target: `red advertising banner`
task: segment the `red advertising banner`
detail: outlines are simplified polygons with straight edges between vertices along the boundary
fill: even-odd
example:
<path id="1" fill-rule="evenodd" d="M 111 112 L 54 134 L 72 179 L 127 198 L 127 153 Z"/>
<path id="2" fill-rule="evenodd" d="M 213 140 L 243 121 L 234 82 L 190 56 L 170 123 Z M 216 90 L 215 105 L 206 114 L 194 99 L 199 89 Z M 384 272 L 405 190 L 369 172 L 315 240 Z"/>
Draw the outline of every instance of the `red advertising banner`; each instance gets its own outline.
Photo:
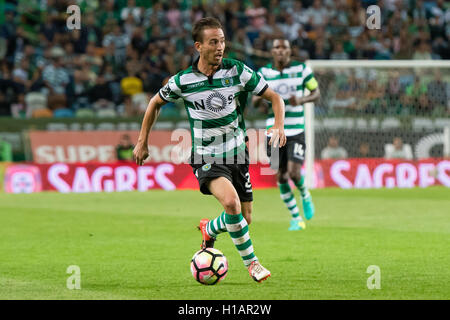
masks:
<path id="1" fill-rule="evenodd" d="M 49 164 L 57 162 L 67 163 L 112 162 L 117 160 L 116 153 L 116 147 L 124 135 L 128 135 L 132 143 L 136 143 L 139 131 L 61 131 L 57 132 L 45 131 L 30 131 L 29 136 L 33 162 L 40 164 Z M 153 162 L 157 162 L 186 163 L 190 155 L 191 143 L 191 134 L 189 129 L 177 129 L 170 131 L 162 131 L 158 130 L 152 131 L 149 137 L 149 157 L 146 161 Z M 247 133 L 249 140 L 249 148 L 250 158 L 252 163 L 260 162 L 267 163 L 265 130 L 248 129 Z"/>
<path id="2" fill-rule="evenodd" d="M 71 163 L 96 161 L 101 162 L 108 162 L 117 160 L 115 150 L 122 136 L 128 135 L 134 144 L 137 140 L 139 131 L 63 131 L 59 132 L 43 131 L 31 131 L 29 134 L 32 154 L 34 163 L 53 163 L 58 162 Z M 171 142 L 171 131 L 153 131 L 149 143 L 150 160 L 157 162 L 170 161 L 170 157 L 169 153 L 172 147 L 178 143 L 177 141 Z M 190 143 L 190 137 L 186 143 Z"/>
<path id="3" fill-rule="evenodd" d="M 415 161 L 399 160 L 388 160 L 376 158 L 378 159 L 359 159 L 337 160 L 321 160 L 320 164 L 324 174 L 324 186 L 329 187 L 352 188 L 379 188 L 384 187 L 389 188 L 400 187 L 398 188 L 422 187 L 426 187 L 434 185 L 442 185 L 450 187 L 450 161 L 442 159 L 427 159 Z"/>
<path id="4" fill-rule="evenodd" d="M 5 191 L 13 193 L 27 193 L 43 191 L 74 192 L 85 192 L 144 191 L 155 189 L 173 190 L 178 189 L 198 189 L 198 183 L 191 166 L 187 164 L 157 163 L 147 163 L 143 166 L 138 166 L 131 162 L 116 162 L 114 163 L 105 163 L 69 164 L 65 163 L 45 164 L 11 165 L 6 169 L 5 180 Z M 260 166 L 251 166 L 250 173 L 253 185 L 258 188 L 275 187 L 275 175 L 263 175 Z"/>
<path id="5" fill-rule="evenodd" d="M 73 192 L 83 192 L 144 191 L 155 189 L 173 190 L 178 189 L 198 189 L 198 183 L 190 165 L 161 162 L 147 163 L 143 166 L 138 166 L 131 162 L 119 162 L 105 163 L 92 162 L 88 163 L 12 164 L 7 166 L 4 173 L 4 191 L 12 193 L 26 193 L 44 191 Z M 314 188 L 330 187 L 351 188 L 395 188 L 426 187 L 436 185 L 442 185 L 450 187 L 450 161 L 442 159 L 429 159 L 418 161 L 388 160 L 379 159 L 350 159 L 346 160 L 323 160 L 315 163 L 314 182 Z M 254 189 L 276 187 L 276 178 L 272 171 L 267 164 L 250 164 L 250 172 L 251 182 Z"/>

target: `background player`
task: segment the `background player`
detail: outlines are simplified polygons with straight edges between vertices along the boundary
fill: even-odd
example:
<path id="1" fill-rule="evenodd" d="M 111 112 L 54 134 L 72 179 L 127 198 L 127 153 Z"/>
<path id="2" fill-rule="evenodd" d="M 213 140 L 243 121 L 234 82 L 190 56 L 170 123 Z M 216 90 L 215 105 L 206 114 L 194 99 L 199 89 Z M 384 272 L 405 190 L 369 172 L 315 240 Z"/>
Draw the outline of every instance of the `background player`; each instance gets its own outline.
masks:
<path id="1" fill-rule="evenodd" d="M 289 41 L 285 39 L 274 39 L 271 53 L 274 61 L 259 69 L 259 73 L 263 76 L 274 91 L 281 95 L 285 102 L 285 122 L 284 127 L 287 138 L 287 144 L 279 150 L 279 157 L 274 157 L 273 148 L 267 144 L 267 153 L 270 158 L 272 168 L 277 169 L 277 177 L 281 198 L 292 215 L 289 230 L 300 230 L 305 228 L 305 223 L 300 215 L 294 195 L 289 184 L 289 178 L 293 181 L 296 187 L 300 190 L 304 215 L 307 220 L 312 218 L 315 210 L 311 195 L 305 185 L 305 180 L 301 172 L 301 168 L 304 161 L 306 147 L 304 130 L 305 120 L 303 103 L 315 101 L 320 97 L 319 87 L 311 69 L 303 63 L 291 61 L 291 49 Z M 266 122 L 267 129 L 274 125 L 274 114 L 269 112 Z M 257 105 L 261 103 L 261 99 L 255 97 L 254 101 Z M 304 95 L 305 88 L 310 91 L 310 95 Z"/>
<path id="2" fill-rule="evenodd" d="M 191 165 L 199 182 L 201 193 L 214 195 L 224 208 L 224 212 L 214 220 L 201 219 L 199 226 L 202 232 L 202 247 L 213 247 L 215 237 L 220 233 L 228 231 L 252 278 L 259 282 L 270 276 L 270 272 L 260 264 L 254 252 L 248 229 L 251 218 L 253 196 L 248 169 L 248 152 L 245 142 L 246 133 L 243 124 L 242 112 L 250 92 L 272 102 L 274 117 L 274 124 L 270 131 L 273 135 L 269 142 L 273 147 L 283 146 L 286 142 L 283 125 L 284 121 L 284 103 L 281 97 L 270 88 L 262 77 L 239 61 L 231 59 L 224 59 L 225 39 L 223 30 L 219 21 L 213 18 L 203 18 L 196 22 L 192 32 L 195 48 L 200 56 L 192 66 L 170 78 L 167 84 L 150 101 L 144 117 L 134 154 L 137 165 L 142 165 L 148 154 L 148 135 L 156 120 L 162 106 L 166 103 L 182 97 L 190 121 L 192 137 L 192 150 Z"/>

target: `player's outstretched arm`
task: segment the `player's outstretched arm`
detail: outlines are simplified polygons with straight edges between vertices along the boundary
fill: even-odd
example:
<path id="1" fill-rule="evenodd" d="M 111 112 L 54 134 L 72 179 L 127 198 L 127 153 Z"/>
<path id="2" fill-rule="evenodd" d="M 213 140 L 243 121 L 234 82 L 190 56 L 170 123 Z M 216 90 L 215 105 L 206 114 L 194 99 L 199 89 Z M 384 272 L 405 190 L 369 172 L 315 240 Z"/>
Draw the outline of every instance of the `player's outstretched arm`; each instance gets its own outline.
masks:
<path id="1" fill-rule="evenodd" d="M 270 129 L 269 127 L 268 133 L 272 133 L 271 139 L 268 143 L 274 147 L 281 147 L 285 145 L 287 140 L 284 131 L 285 106 L 284 102 L 280 95 L 278 94 L 270 88 L 267 88 L 261 96 L 263 98 L 271 102 L 275 120 L 274 119 L 274 124 Z"/>
<path id="2" fill-rule="evenodd" d="M 319 99 L 320 97 L 320 91 L 318 86 L 317 88 L 310 91 L 310 94 L 306 95 L 307 96 L 300 97 L 292 96 L 290 100 L 290 103 L 294 105 L 299 105 L 310 102 L 313 102 Z"/>
<path id="3" fill-rule="evenodd" d="M 143 119 L 142 124 L 137 143 L 133 151 L 133 155 L 135 160 L 138 165 L 142 165 L 144 161 L 149 155 L 148 150 L 148 136 L 152 127 L 156 121 L 158 116 L 160 112 L 160 108 L 167 102 L 160 97 L 159 93 L 153 96 L 148 105 Z"/>

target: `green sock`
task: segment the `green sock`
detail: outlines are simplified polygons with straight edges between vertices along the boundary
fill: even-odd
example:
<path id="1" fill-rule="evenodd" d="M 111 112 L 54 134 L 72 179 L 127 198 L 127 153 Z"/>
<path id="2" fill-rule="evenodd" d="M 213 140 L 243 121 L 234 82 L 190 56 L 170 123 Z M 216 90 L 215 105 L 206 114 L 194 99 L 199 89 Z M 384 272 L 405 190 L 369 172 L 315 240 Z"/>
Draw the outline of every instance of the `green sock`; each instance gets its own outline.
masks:
<path id="1" fill-rule="evenodd" d="M 230 235 L 232 240 L 236 247 L 244 263 L 244 265 L 249 266 L 252 261 L 258 260 L 254 253 L 252 242 L 250 238 L 248 225 L 246 221 L 240 212 L 238 215 L 233 215 L 225 213 L 225 218 L 226 228 Z"/>
<path id="2" fill-rule="evenodd" d="M 305 183 L 304 179 L 305 180 L 303 175 L 302 174 L 299 182 L 295 183 L 296 187 L 300 190 L 301 195 L 303 199 L 307 198 L 311 195 L 306 187 Z"/>
<path id="3" fill-rule="evenodd" d="M 278 183 L 278 185 L 280 192 L 280 196 L 283 201 L 290 212 L 293 219 L 294 218 L 299 218 L 299 210 L 297 206 L 296 200 L 289 185 L 289 183 Z"/>
<path id="4" fill-rule="evenodd" d="M 218 216 L 218 217 L 214 219 L 209 221 L 206 227 L 206 230 L 210 237 L 216 238 L 219 234 L 227 231 L 225 224 L 225 212 L 222 212 L 222 214 Z"/>

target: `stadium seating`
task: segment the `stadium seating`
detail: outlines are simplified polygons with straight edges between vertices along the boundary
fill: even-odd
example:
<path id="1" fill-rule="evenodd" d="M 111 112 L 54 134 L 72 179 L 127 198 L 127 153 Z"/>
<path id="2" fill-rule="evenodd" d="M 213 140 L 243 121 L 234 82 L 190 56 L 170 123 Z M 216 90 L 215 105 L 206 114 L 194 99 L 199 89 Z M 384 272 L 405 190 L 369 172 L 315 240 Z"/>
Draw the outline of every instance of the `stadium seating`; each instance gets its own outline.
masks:
<path id="1" fill-rule="evenodd" d="M 50 109 L 44 108 L 46 109 L 39 109 L 33 110 L 32 115 L 33 118 L 49 118 L 53 117 L 53 113 Z"/>
<path id="2" fill-rule="evenodd" d="M 74 116 L 74 112 L 70 109 L 66 108 L 61 108 L 63 109 L 58 109 L 54 110 L 53 115 L 53 117 L 58 118 L 70 118 Z"/>
<path id="3" fill-rule="evenodd" d="M 117 113 L 114 109 L 106 108 L 105 109 L 101 109 L 96 112 L 96 116 L 100 118 L 104 118 L 117 117 Z"/>
<path id="4" fill-rule="evenodd" d="M 76 109 L 75 116 L 77 118 L 93 118 L 95 117 L 95 113 L 92 109 L 86 108 L 81 108 L 77 110 Z"/>
<path id="5" fill-rule="evenodd" d="M 43 110 L 47 109 L 47 96 L 39 92 L 30 92 L 25 95 L 25 101 L 27 108 L 27 116 L 33 116 L 34 118 L 33 114 L 38 110 Z"/>

